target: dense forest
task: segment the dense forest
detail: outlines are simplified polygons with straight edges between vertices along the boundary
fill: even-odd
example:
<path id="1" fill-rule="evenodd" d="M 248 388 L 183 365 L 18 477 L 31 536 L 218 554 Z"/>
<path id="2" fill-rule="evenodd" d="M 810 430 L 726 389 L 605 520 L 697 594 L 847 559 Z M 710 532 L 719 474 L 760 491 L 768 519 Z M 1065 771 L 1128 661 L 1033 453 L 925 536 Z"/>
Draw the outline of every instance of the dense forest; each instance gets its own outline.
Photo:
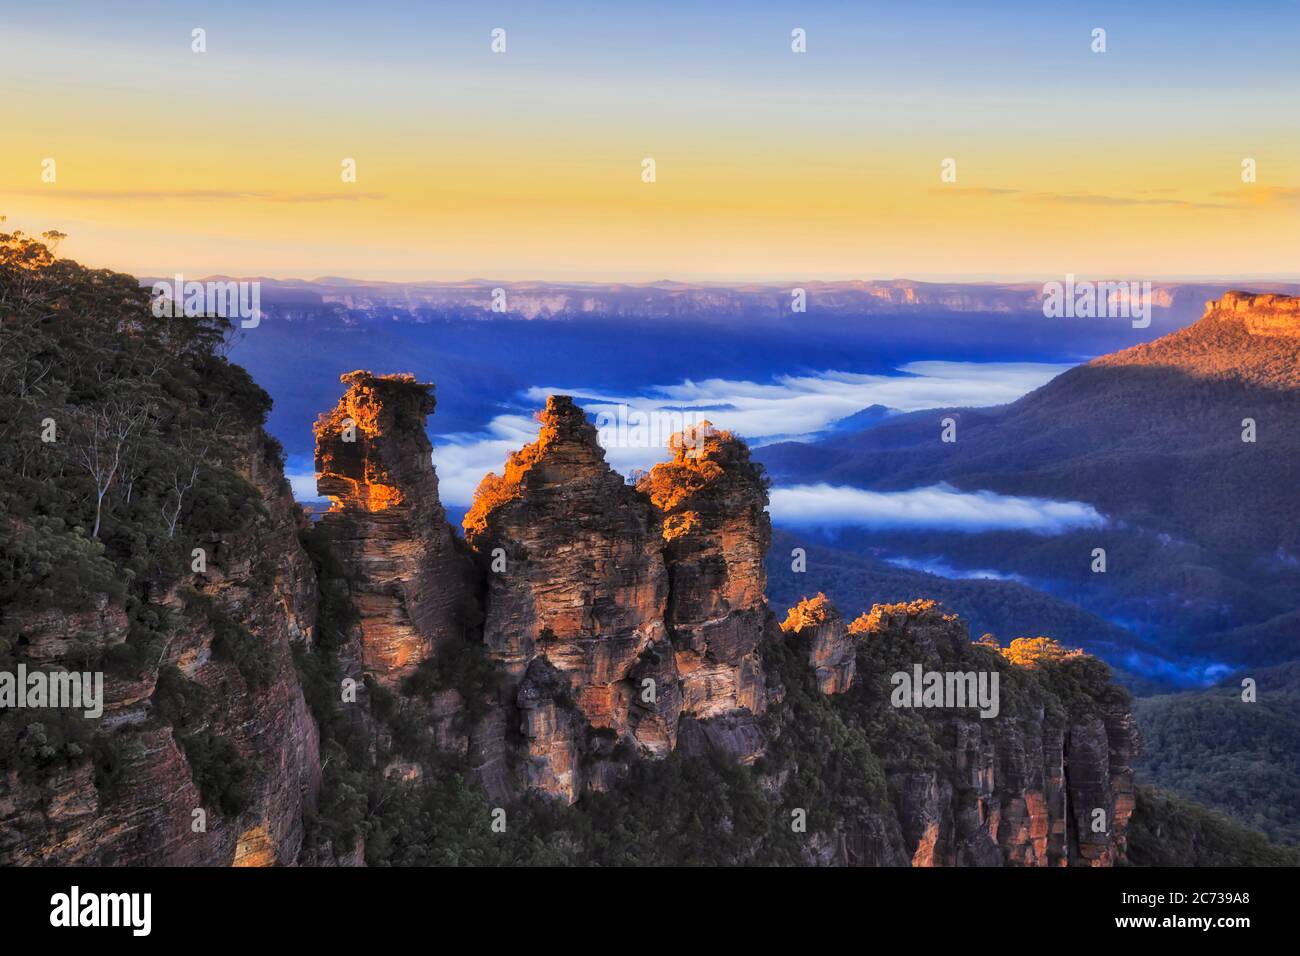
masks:
<path id="1" fill-rule="evenodd" d="M 67 655 L 78 667 L 130 678 L 157 663 L 177 612 L 151 600 L 191 573 L 195 551 L 213 536 L 239 528 L 265 512 L 260 496 L 231 465 L 242 455 L 241 437 L 260 427 L 271 401 L 243 370 L 224 359 L 228 323 L 217 316 L 155 316 L 147 293 L 132 276 L 87 268 L 54 253 L 61 235 L 51 231 L 39 239 L 16 231 L 0 233 L 0 472 L 0 666 L 9 671 L 26 655 L 21 625 L 47 608 L 80 614 L 120 604 L 130 621 L 126 640 L 109 645 L 89 631 L 81 635 L 83 653 Z M 0 712 L 0 766 L 16 765 L 37 776 L 94 758 L 99 783 L 111 789 L 120 760 L 110 737 L 70 711 L 50 711 L 38 720 L 18 709 Z M 239 762 L 221 740 L 178 729 L 192 763 L 203 772 L 203 790 L 237 806 Z M 216 622 L 224 638 L 217 649 L 256 671 L 261 652 L 255 639 L 234 622 Z M 181 696 L 177 677 L 167 672 L 158 689 L 165 701 Z M 167 704 L 158 708 L 158 720 L 181 720 L 187 709 Z M 210 611 L 197 601 L 180 614 Z"/>
<path id="2" fill-rule="evenodd" d="M 1136 700 L 1134 711 L 1145 741 L 1142 759 L 1136 766 L 1142 780 L 1226 813 L 1281 845 L 1300 846 L 1300 664 L 1295 663 L 1241 674 L 1222 687 L 1198 692 L 1157 696 Z M 1243 704 L 1241 678 L 1254 680 L 1255 702 Z"/>

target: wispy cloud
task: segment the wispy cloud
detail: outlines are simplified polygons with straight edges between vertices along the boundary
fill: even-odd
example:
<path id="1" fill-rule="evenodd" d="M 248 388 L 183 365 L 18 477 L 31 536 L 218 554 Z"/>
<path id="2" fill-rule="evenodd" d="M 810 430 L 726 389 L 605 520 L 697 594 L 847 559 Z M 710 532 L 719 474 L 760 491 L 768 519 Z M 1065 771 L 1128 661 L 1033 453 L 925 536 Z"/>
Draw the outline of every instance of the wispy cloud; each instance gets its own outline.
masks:
<path id="1" fill-rule="evenodd" d="M 776 523 L 793 527 L 814 528 L 857 527 L 887 529 L 943 530 L 974 532 L 1001 530 L 1021 530 L 1054 535 L 1075 528 L 1102 527 L 1106 519 L 1087 503 L 1001 495 L 988 491 L 963 492 L 945 484 L 894 492 L 881 492 L 824 484 L 775 488 L 771 494 L 770 511 Z"/>
<path id="2" fill-rule="evenodd" d="M 291 462 L 287 474 L 295 501 L 312 501 L 321 500 L 316 488 L 315 474 L 312 470 L 302 470 L 301 465 L 298 470 L 292 470 L 294 466 Z"/>
<path id="3" fill-rule="evenodd" d="M 1125 650 L 1110 656 L 1110 662 L 1132 672 L 1169 681 L 1179 686 L 1200 687 L 1213 686 L 1233 671 L 1229 664 L 1201 659 L 1170 659 L 1137 650 Z"/>
<path id="4" fill-rule="evenodd" d="M 1082 206 L 1117 207 L 1163 207 L 1197 209 L 1237 209 L 1253 206 L 1300 204 L 1300 187 L 1254 185 L 1231 191 L 1216 191 L 1210 194 L 1224 201 L 1181 198 L 1171 195 L 1177 191 L 1170 188 L 1138 189 L 1131 195 L 1123 195 L 1085 192 L 1056 192 L 1028 191 L 1014 188 L 941 186 L 931 188 L 929 192 L 963 198 L 1009 199 L 1019 202 Z"/>
<path id="5" fill-rule="evenodd" d="M 1250 185 L 1231 191 L 1218 191 L 1215 195 L 1232 199 L 1235 205 L 1242 206 L 1291 205 L 1300 204 L 1300 187 L 1272 186 L 1262 186 Z"/>
<path id="6" fill-rule="evenodd" d="M 1014 188 L 992 187 L 974 187 L 950 185 L 933 187 L 929 191 L 935 194 L 944 194 L 971 197 L 993 197 L 1014 196 L 1022 194 L 1022 190 Z"/>
<path id="7" fill-rule="evenodd" d="M 433 458 L 438 473 L 440 499 L 445 505 L 468 506 L 482 478 L 490 472 L 501 473 L 508 454 L 537 439 L 538 425 L 529 414 L 497 415 L 484 432 L 447 435 L 437 437 Z"/>
<path id="8" fill-rule="evenodd" d="M 901 413 L 939 407 L 980 407 L 1011 402 L 1072 367 L 1064 364 L 1032 363 L 973 363 L 929 361 L 909 363 L 891 375 L 829 371 L 814 375 L 782 376 L 766 383 L 721 378 L 650 387 L 638 393 L 609 393 L 576 387 L 536 387 L 523 394 L 530 407 L 541 407 L 550 394 L 571 394 L 588 415 L 598 420 L 648 422 L 648 428 L 607 429 L 601 435 L 609 465 L 626 475 L 666 459 L 666 440 L 672 432 L 704 418 L 744 437 L 753 445 L 816 434 L 843 418 L 876 404 Z M 433 458 L 439 476 L 441 501 L 452 506 L 468 506 L 482 477 L 493 470 L 499 474 L 509 454 L 537 438 L 538 425 L 529 410 L 495 416 L 484 430 L 435 436 Z M 291 482 L 299 501 L 317 498 L 309 461 L 290 462 Z"/>
<path id="9" fill-rule="evenodd" d="M 1154 198 L 1147 196 L 1125 196 L 1085 193 L 1072 193 L 1040 192 L 1025 195 L 1028 201 L 1056 204 L 1102 206 L 1152 206 L 1198 208 L 1228 208 L 1228 204 L 1162 197 Z"/>
<path id="10" fill-rule="evenodd" d="M 651 423 L 646 431 L 602 437 L 610 465 L 625 475 L 666 458 L 665 443 L 670 433 L 703 418 L 746 438 L 753 445 L 814 434 L 869 406 L 882 405 L 901 413 L 936 407 L 969 407 L 1002 404 L 1018 398 L 1068 369 L 1070 365 L 1038 363 L 969 363 L 936 361 L 908 363 L 894 375 L 827 372 L 814 375 L 781 376 L 766 384 L 742 380 L 712 379 L 646 388 L 637 393 L 612 393 L 575 386 L 535 387 L 523 395 L 529 406 L 540 407 L 549 394 L 571 394 L 590 416 L 618 421 L 630 418 Z M 538 426 L 529 413 L 523 411 L 496 416 L 484 431 L 436 436 L 434 461 L 438 469 L 442 501 L 454 505 L 468 505 L 481 478 L 491 470 L 499 473 L 508 454 L 536 438 Z"/>
<path id="11" fill-rule="evenodd" d="M 984 568 L 958 568 L 941 558 L 934 556 L 911 558 L 904 556 L 883 558 L 887 563 L 911 570 L 920 571 L 937 576 L 957 580 L 985 580 L 1014 581 L 1022 583 L 1029 583 L 1022 575 Z"/>
<path id="12" fill-rule="evenodd" d="M 535 387 L 525 394 L 530 402 L 540 405 L 548 394 L 572 394 L 590 414 L 615 413 L 621 406 L 648 413 L 660 411 L 703 411 L 715 425 L 737 432 L 753 443 L 807 435 L 824 430 L 834 422 L 875 404 L 903 412 L 939 407 L 972 407 L 1002 404 L 1018 398 L 1071 367 L 1064 364 L 1030 363 L 977 363 L 928 361 L 905 364 L 894 374 L 875 374 L 828 371 L 816 374 L 780 376 L 767 383 L 725 379 L 687 380 L 675 385 L 652 386 L 637 393 L 612 393 L 565 386 Z"/>

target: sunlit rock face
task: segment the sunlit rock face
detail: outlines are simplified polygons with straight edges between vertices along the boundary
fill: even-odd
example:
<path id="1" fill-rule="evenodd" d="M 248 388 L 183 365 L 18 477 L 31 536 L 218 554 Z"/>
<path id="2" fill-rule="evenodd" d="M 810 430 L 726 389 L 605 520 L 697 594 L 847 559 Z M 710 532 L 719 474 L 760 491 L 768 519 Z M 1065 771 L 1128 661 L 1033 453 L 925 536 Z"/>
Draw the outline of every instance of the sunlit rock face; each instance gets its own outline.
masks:
<path id="1" fill-rule="evenodd" d="M 360 654 L 362 667 L 382 684 L 391 685 L 412 672 L 439 644 L 463 636 L 472 618 L 472 567 L 467 555 L 459 548 L 440 501 L 424 420 L 435 409 L 432 387 L 407 375 L 376 375 L 357 370 L 340 378 L 348 388 L 336 407 L 315 423 L 317 488 L 334 503 L 321 520 L 333 552 L 347 572 L 353 603 L 360 617 Z"/>
<path id="2" fill-rule="evenodd" d="M 856 669 L 856 659 L 854 645 L 846 623 L 838 610 L 823 593 L 818 593 L 815 597 L 803 600 L 789 611 L 781 627 L 784 633 L 794 639 L 805 641 L 808 648 L 808 660 L 815 673 L 819 690 L 825 694 L 838 694 L 847 691 L 852 685 Z"/>
<path id="3" fill-rule="evenodd" d="M 1142 368 L 1148 377 L 1156 370 L 1179 374 L 1194 383 L 1207 379 L 1261 387 L 1268 391 L 1252 397 L 1252 407 L 1262 413 L 1261 400 L 1287 402 L 1281 414 L 1290 414 L 1294 389 L 1300 387 L 1300 296 L 1227 291 L 1218 300 L 1207 300 L 1202 318 L 1187 327 L 1156 340 L 1092 359 L 1087 368 Z"/>
<path id="4" fill-rule="evenodd" d="M 540 415 L 539 439 L 508 458 L 503 476 L 486 476 L 464 521 L 467 539 L 478 553 L 487 576 L 484 641 L 517 690 L 516 706 L 522 710 L 530 761 L 538 765 L 529 775 L 531 786 L 572 801 L 587 783 L 608 778 L 598 758 L 582 771 L 568 766 L 572 738 L 584 746 L 589 730 L 655 754 L 672 747 L 677 724 L 676 679 L 664 624 L 668 582 L 657 521 L 648 501 L 607 465 L 594 428 L 569 397 L 552 395 Z M 536 679 L 538 658 L 546 659 L 548 680 Z"/>
<path id="5" fill-rule="evenodd" d="M 766 484 L 761 468 L 750 460 L 749 448 L 740 439 L 705 422 L 670 438 L 671 461 L 657 465 L 638 482 L 638 489 L 648 496 L 660 517 L 670 584 L 666 620 L 681 680 L 683 717 L 694 722 L 718 721 L 717 726 L 693 728 L 686 740 L 687 750 L 720 749 L 749 762 L 760 754 L 764 743 L 753 719 L 765 710 L 766 691 L 756 648 L 772 622 L 765 595 L 766 577 L 763 560 L 772 538 Z"/>
<path id="6" fill-rule="evenodd" d="M 1229 290 L 1218 300 L 1206 302 L 1206 314 L 1240 321 L 1251 334 L 1266 336 L 1300 337 L 1300 297 L 1272 294 L 1253 294 Z"/>

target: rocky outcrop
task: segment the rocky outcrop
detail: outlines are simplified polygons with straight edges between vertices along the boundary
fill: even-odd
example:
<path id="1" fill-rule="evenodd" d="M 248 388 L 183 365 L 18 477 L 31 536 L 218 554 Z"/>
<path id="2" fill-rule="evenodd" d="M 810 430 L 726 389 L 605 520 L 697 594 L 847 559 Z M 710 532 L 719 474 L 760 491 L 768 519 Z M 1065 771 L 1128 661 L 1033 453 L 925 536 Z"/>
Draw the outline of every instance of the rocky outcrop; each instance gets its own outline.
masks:
<path id="1" fill-rule="evenodd" d="M 1300 337 L 1300 297 L 1274 294 L 1254 294 L 1236 291 L 1228 291 L 1218 301 L 1212 300 L 1206 303 L 1207 314 L 1240 321 L 1250 334 L 1266 336 Z"/>
<path id="2" fill-rule="evenodd" d="M 670 585 L 666 620 L 682 685 L 682 714 L 692 721 L 721 720 L 730 730 L 702 728 L 688 739 L 721 748 L 748 762 L 762 751 L 762 736 L 753 720 L 765 710 L 766 692 L 756 649 L 770 623 L 763 561 L 772 538 L 765 479 L 742 440 L 705 422 L 672 436 L 669 442 L 670 461 L 658 464 L 638 482 L 638 489 L 648 496 L 660 515 Z"/>
<path id="3" fill-rule="evenodd" d="M 139 671 L 106 676 L 100 760 L 113 777 L 101 783 L 90 760 L 41 777 L 7 768 L 0 775 L 0 863 L 75 865 L 266 865 L 295 863 L 303 843 L 305 815 L 314 809 L 320 778 L 317 730 L 308 712 L 291 658 L 291 644 L 313 640 L 316 600 L 314 572 L 298 541 L 298 512 L 278 464 L 258 428 L 239 437 L 238 469 L 260 496 L 266 511 L 240 530 L 210 537 L 204 544 L 206 568 L 154 597 L 153 615 L 169 609 L 174 621 L 159 656 Z M 42 667 L 73 667 L 87 652 L 107 652 L 127 640 L 126 618 L 121 608 L 102 599 L 93 611 L 76 614 L 42 611 L 25 623 Z M 183 726 L 172 726 L 159 679 L 165 671 L 171 684 L 183 679 L 191 700 L 205 699 Z M 201 789 L 200 782 L 228 769 L 232 760 L 246 767 L 234 808 Z M 63 639 L 75 629 L 82 636 L 77 649 Z"/>
<path id="4" fill-rule="evenodd" d="M 466 536 L 487 571 L 484 641 L 516 690 L 515 705 L 523 711 L 532 785 L 572 802 L 582 790 L 581 772 L 568 764 L 571 745 L 555 737 L 560 696 L 570 698 L 582 725 L 626 739 L 653 754 L 671 743 L 675 720 L 671 650 L 663 621 L 669 586 L 656 518 L 646 499 L 607 465 L 594 428 L 568 396 L 551 396 L 541 414 L 538 440 L 510 456 L 502 476 L 486 476 L 464 521 Z M 523 680 L 541 657 L 554 678 L 546 681 Z M 668 683 L 646 684 L 657 675 Z"/>
<path id="5" fill-rule="evenodd" d="M 765 741 L 758 722 L 767 698 L 757 646 L 772 624 L 766 603 L 763 558 L 771 536 L 764 480 L 742 441 L 707 424 L 671 438 L 672 461 L 657 466 L 633 488 L 607 465 L 594 428 L 569 397 L 552 395 L 541 414 L 538 440 L 509 457 L 503 475 L 486 476 L 464 521 L 466 536 L 487 572 L 484 642 L 511 679 L 526 751 L 528 786 L 573 802 L 586 789 L 604 789 L 626 772 L 628 753 L 658 758 L 677 748 L 693 754 L 721 752 L 748 763 L 762 753 Z"/>
<path id="6" fill-rule="evenodd" d="M 1168 403 L 1192 401 L 1182 393 L 1193 388 L 1197 399 L 1203 396 L 1206 380 L 1221 384 L 1218 400 L 1202 414 L 1222 416 L 1226 422 L 1237 422 L 1248 412 L 1259 418 L 1294 415 L 1295 389 L 1300 387 L 1300 296 L 1227 291 L 1218 300 L 1208 300 L 1200 320 L 1162 338 L 1093 359 L 1084 369 L 1125 370 L 1119 379 L 1112 370 L 1106 378 L 1088 372 L 1089 388 L 1114 393 L 1127 382 L 1137 381 L 1137 387 L 1161 388 L 1161 415 L 1179 418 L 1162 429 L 1166 442 L 1181 435 L 1179 421 L 1193 417 L 1178 405 L 1166 411 Z M 1107 394 L 1106 401 L 1124 400 L 1123 395 Z M 1208 427 L 1202 418 L 1196 418 L 1196 428 Z"/>
<path id="7" fill-rule="evenodd" d="M 856 655 L 853 639 L 841 614 L 823 593 L 818 593 L 814 598 L 801 600 L 799 604 L 789 610 L 781 628 L 785 634 L 807 644 L 809 665 L 814 669 L 819 690 L 824 694 L 838 694 L 848 690 L 852 685 L 856 667 Z"/>
<path id="8" fill-rule="evenodd" d="M 130 623 L 122 607 L 110 601 L 107 595 L 100 595 L 95 598 L 92 608 L 81 611 L 67 611 L 59 609 L 16 609 L 19 631 L 23 636 L 26 662 L 29 666 L 42 667 L 73 659 L 82 644 L 82 635 L 93 634 L 99 647 L 111 647 L 125 640 Z"/>
<path id="9" fill-rule="evenodd" d="M 851 625 L 863 648 L 862 660 L 874 664 L 857 693 L 868 695 L 876 708 L 891 695 L 890 676 L 918 665 L 939 672 L 997 671 L 1001 679 L 998 716 L 984 719 L 969 708 L 938 707 L 925 710 L 894 711 L 889 719 L 921 722 L 943 757 L 938 765 L 896 740 L 878 742 L 887 759 L 889 797 L 903 835 L 904 848 L 914 866 L 1020 865 L 1024 866 L 1113 865 L 1124 860 L 1127 827 L 1133 808 L 1132 760 L 1137 741 L 1125 694 L 1109 686 L 1106 667 L 1089 656 L 1066 650 L 1048 639 L 1018 640 L 1003 649 L 988 640 L 972 645 L 965 624 L 927 600 L 905 605 L 876 606 Z M 1065 698 L 1055 688 L 1072 686 L 1110 688 Z M 1061 681 L 1038 680 L 1053 670 Z"/>
<path id="10" fill-rule="evenodd" d="M 430 386 L 407 375 L 376 375 L 357 370 L 340 377 L 348 389 L 335 408 L 315 423 L 317 486 L 320 494 L 333 500 L 332 508 L 320 519 L 334 554 L 348 574 L 352 601 L 360 615 L 360 654 L 362 667 L 382 684 L 391 685 L 410 673 L 442 643 L 463 637 L 473 618 L 472 566 L 456 541 L 441 504 L 424 421 L 436 406 Z"/>

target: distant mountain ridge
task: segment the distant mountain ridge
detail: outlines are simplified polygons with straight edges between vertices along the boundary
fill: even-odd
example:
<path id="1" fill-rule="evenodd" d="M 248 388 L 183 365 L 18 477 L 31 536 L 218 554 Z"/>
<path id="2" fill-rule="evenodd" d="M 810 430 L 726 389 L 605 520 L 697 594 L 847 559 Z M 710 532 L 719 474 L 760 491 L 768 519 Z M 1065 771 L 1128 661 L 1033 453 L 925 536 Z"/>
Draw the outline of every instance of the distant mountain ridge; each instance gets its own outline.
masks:
<path id="1" fill-rule="evenodd" d="M 504 310 L 498 303 L 499 314 L 528 319 L 549 319 L 598 314 L 669 318 L 711 318 L 756 314 L 776 317 L 792 315 L 792 293 L 796 288 L 805 291 L 807 311 L 838 315 L 863 314 L 907 314 L 925 310 L 996 314 L 1041 313 L 1045 294 L 1042 282 L 925 282 L 906 279 L 825 281 L 683 283 L 669 280 L 641 283 L 514 281 L 489 280 L 397 282 L 328 277 L 309 280 L 244 277 L 261 283 L 265 303 L 337 305 L 349 310 L 397 309 L 408 310 L 479 310 L 494 315 L 494 289 L 505 290 Z M 1226 288 L 1222 281 L 1152 281 L 1151 302 L 1156 328 L 1170 328 L 1195 317 L 1201 303 Z M 1300 294 L 1300 283 L 1266 282 L 1256 288 L 1277 293 Z M 172 278 L 141 277 L 142 285 Z M 229 275 L 200 279 L 229 281 Z"/>
<path id="2" fill-rule="evenodd" d="M 1066 535 L 1053 539 L 984 536 L 976 546 L 961 536 L 923 542 L 929 551 L 977 560 L 1036 578 L 1055 577 L 1085 599 L 1105 600 L 1108 615 L 1139 618 L 1190 653 L 1218 653 L 1238 662 L 1275 663 L 1294 658 L 1298 650 L 1267 621 L 1294 612 L 1300 592 L 1300 370 L 1300 337 L 1295 334 L 1300 298 L 1232 292 L 1208 304 L 1202 319 L 1182 331 L 1080 365 L 1011 405 L 988 409 L 943 409 L 898 416 L 864 431 L 811 444 L 788 443 L 764 447 L 757 453 L 779 483 L 825 482 L 877 489 L 909 488 L 946 480 L 959 488 L 1089 502 L 1112 519 L 1106 532 Z M 1090 573 L 1088 556 L 1093 546 L 1107 547 L 1112 563 L 1106 578 Z M 957 442 L 940 442 L 940 421 L 956 420 Z M 1252 637 L 1241 631 L 1259 624 Z"/>

